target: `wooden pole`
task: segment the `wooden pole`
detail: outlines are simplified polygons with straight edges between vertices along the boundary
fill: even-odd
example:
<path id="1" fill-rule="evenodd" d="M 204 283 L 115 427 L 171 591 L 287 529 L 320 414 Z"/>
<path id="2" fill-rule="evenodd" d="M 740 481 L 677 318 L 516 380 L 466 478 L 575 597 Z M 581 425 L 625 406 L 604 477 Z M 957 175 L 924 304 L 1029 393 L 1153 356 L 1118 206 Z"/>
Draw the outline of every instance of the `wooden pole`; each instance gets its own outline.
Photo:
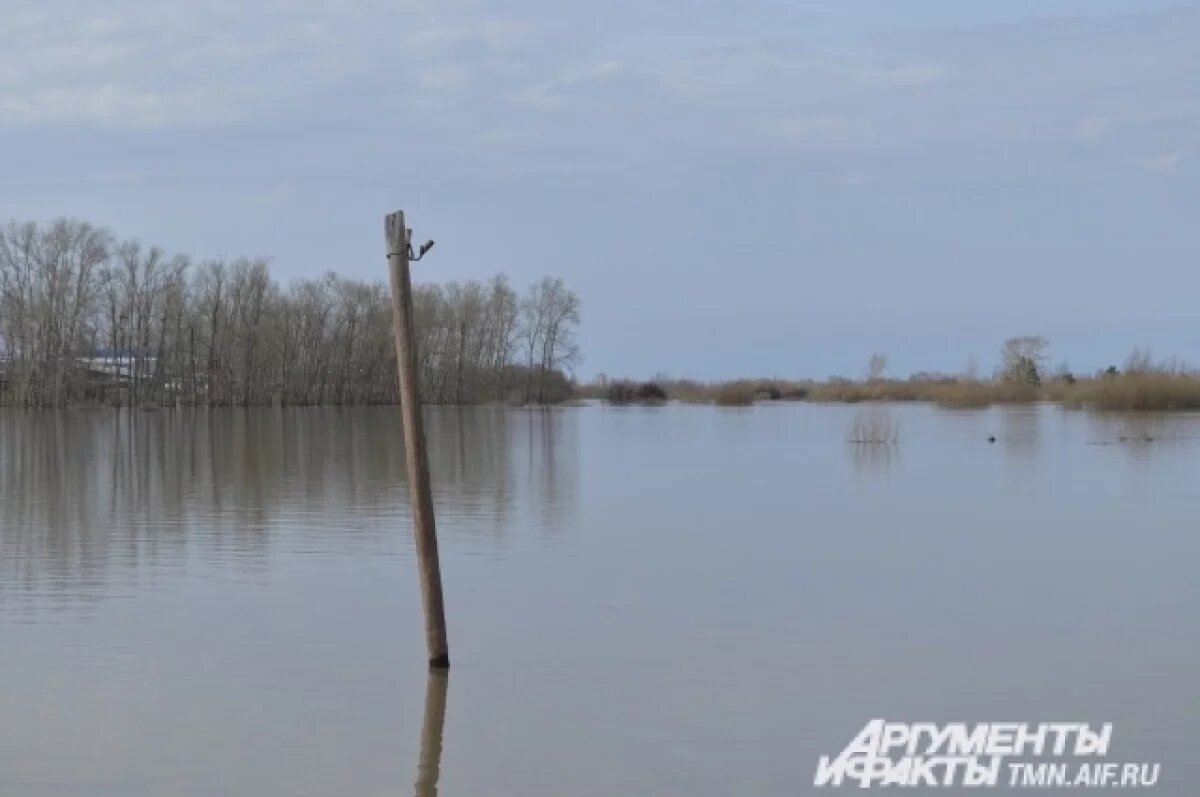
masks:
<path id="1" fill-rule="evenodd" d="M 414 519 L 414 531 L 424 612 L 426 640 L 430 668 L 448 669 L 449 663 L 442 585 L 434 514 L 418 384 L 418 361 L 414 335 L 409 255 L 410 231 L 406 228 L 403 211 L 396 211 L 385 218 L 385 227 L 391 287 L 401 406 L 410 497 Z"/>

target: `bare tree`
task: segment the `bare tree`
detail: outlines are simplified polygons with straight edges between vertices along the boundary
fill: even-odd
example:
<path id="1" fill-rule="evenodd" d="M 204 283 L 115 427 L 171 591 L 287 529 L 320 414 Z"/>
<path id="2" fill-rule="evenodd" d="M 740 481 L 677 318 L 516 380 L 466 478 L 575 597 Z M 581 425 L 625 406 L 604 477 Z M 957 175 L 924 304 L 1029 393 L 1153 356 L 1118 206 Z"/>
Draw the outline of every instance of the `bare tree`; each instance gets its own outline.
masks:
<path id="1" fill-rule="evenodd" d="M 870 381 L 877 381 L 881 379 L 887 368 L 888 363 L 888 359 L 886 355 L 882 353 L 875 353 L 869 358 L 867 369 L 867 379 Z"/>
<path id="2" fill-rule="evenodd" d="M 1032 384 L 1040 384 L 1044 373 L 1047 356 L 1045 352 L 1050 342 L 1042 336 L 1020 336 L 1006 340 L 1001 350 L 1002 375 L 1005 379 Z"/>
<path id="3" fill-rule="evenodd" d="M 25 406 L 60 406 L 79 398 L 84 385 L 75 365 L 78 353 L 86 348 L 94 333 L 90 327 L 96 297 L 97 273 L 107 258 L 111 244 L 108 232 L 79 221 L 61 218 L 43 228 L 33 224 L 10 223 L 0 234 L 0 317 L 5 345 L 8 401 Z"/>
<path id="4" fill-rule="evenodd" d="M 560 278 L 547 277 L 534 284 L 521 306 L 523 324 L 522 337 L 525 345 L 527 373 L 526 390 L 526 402 L 533 401 L 533 380 L 538 381 L 537 399 L 540 404 L 547 400 L 548 380 L 554 372 L 570 372 L 577 363 L 580 355 L 575 336 L 580 320 L 580 302 L 578 296 L 568 289 Z"/>

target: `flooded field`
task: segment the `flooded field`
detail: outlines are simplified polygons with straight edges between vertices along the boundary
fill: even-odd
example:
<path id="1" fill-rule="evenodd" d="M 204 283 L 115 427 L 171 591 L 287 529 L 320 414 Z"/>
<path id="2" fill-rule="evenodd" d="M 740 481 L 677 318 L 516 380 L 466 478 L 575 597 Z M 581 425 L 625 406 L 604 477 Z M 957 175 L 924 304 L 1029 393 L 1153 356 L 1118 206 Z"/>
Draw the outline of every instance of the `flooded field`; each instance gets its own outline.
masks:
<path id="1" fill-rule="evenodd" d="M 427 414 L 453 665 L 447 681 L 427 678 L 397 409 L 0 412 L 0 794 L 20 797 L 224 795 L 267 797 L 418 794 L 715 797 L 810 794 L 818 756 L 838 754 L 870 718 L 914 721 L 1112 722 L 1114 760 L 1163 763 L 1157 794 L 1190 794 L 1197 780 L 1200 583 L 1200 415 L 1093 415 L 1044 405 L 955 412 L 920 404 L 887 408 L 773 403 L 746 409 L 573 407 L 543 411 L 430 409 Z M 864 413 L 887 412 L 888 444 L 847 443 Z"/>

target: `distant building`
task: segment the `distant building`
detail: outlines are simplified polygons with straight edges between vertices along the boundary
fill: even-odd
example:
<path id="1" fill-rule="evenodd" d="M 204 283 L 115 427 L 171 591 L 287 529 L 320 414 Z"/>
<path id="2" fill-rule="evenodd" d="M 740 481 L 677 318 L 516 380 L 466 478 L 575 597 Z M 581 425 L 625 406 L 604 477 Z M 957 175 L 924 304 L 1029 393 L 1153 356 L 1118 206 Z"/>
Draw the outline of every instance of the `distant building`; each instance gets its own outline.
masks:
<path id="1" fill-rule="evenodd" d="M 135 370 L 135 363 L 140 378 L 147 379 L 156 371 L 157 363 L 156 357 L 141 355 L 135 350 L 100 348 L 95 350 L 86 356 L 79 358 L 79 362 L 93 375 L 104 375 L 127 379 L 131 378 Z"/>

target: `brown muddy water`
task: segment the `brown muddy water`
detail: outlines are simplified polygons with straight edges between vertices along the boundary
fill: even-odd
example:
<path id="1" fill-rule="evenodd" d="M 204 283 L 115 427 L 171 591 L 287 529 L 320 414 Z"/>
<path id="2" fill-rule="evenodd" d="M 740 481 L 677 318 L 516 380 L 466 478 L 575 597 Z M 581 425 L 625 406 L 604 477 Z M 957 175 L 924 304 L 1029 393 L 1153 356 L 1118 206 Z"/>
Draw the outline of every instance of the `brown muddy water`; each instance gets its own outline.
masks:
<path id="1" fill-rule="evenodd" d="M 902 721 L 1112 722 L 1115 760 L 1163 763 L 1157 794 L 1194 794 L 1200 738 L 1200 416 L 1099 416 L 1042 406 L 956 412 L 920 405 L 890 407 L 899 442 L 881 447 L 846 443 L 858 407 L 773 404 L 744 409 L 704 407 L 428 410 L 453 666 L 447 682 L 427 680 L 398 412 L 393 408 L 176 411 L 0 412 L 0 794 L 6 797 L 228 795 L 275 797 L 421 794 L 712 797 L 809 794 L 819 755 L 836 755 L 871 717 Z"/>

